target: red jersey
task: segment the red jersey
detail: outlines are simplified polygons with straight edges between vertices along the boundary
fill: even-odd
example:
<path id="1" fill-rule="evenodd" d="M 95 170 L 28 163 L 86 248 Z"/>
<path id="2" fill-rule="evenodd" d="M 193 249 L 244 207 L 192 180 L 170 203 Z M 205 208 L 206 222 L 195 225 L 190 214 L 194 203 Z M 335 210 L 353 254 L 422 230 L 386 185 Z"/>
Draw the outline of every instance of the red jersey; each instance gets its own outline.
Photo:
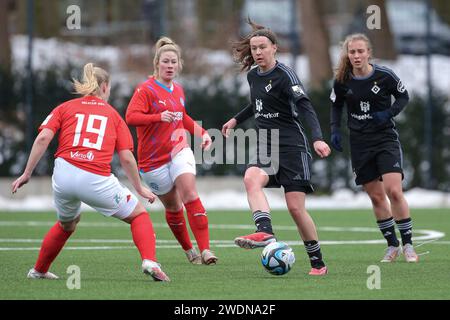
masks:
<path id="1" fill-rule="evenodd" d="M 50 129 L 56 134 L 59 130 L 58 148 L 55 154 L 55 158 L 60 157 L 79 168 L 99 175 L 108 176 L 111 174 L 111 169 L 110 164 L 115 150 L 133 150 L 133 142 L 131 134 L 125 122 L 116 110 L 102 99 L 92 96 L 87 96 L 80 98 L 70 100 L 56 107 L 39 127 L 39 131 L 45 128 Z"/>
<path id="2" fill-rule="evenodd" d="M 165 85 L 159 82 L 153 76 L 137 87 L 127 109 L 126 116 L 126 120 L 128 124 L 137 127 L 138 149 L 138 160 L 139 168 L 145 172 L 156 169 L 168 162 L 180 151 L 188 146 L 185 129 L 200 137 L 205 131 L 199 126 L 186 114 L 185 107 L 185 97 L 183 87 L 174 81 L 171 88 L 166 87 Z M 170 123 L 161 121 L 161 113 L 167 110 L 173 112 L 176 116 L 175 120 Z"/>

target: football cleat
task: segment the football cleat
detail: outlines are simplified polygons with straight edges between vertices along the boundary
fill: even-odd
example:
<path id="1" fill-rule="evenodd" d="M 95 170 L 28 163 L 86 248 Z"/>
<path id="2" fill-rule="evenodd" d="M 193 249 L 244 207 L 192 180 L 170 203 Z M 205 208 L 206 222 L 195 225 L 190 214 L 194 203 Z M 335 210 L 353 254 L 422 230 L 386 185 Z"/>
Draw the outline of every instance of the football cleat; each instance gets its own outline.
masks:
<path id="1" fill-rule="evenodd" d="M 386 250 L 385 255 L 381 261 L 379 262 L 387 263 L 394 262 L 399 255 L 401 254 L 401 248 L 400 246 L 396 247 L 392 246 L 388 246 L 388 247 Z"/>
<path id="2" fill-rule="evenodd" d="M 202 251 L 201 258 L 203 264 L 208 265 L 216 264 L 216 263 L 218 259 L 213 252 L 208 249 L 206 249 Z"/>
<path id="3" fill-rule="evenodd" d="M 44 279 L 55 280 L 60 278 L 51 272 L 41 273 L 32 268 L 33 269 L 30 269 L 27 275 L 27 278 L 34 279 Z"/>
<path id="4" fill-rule="evenodd" d="M 155 281 L 162 281 L 169 282 L 170 278 L 162 271 L 159 263 L 153 262 L 155 261 L 144 259 L 142 265 L 142 269 L 143 273 L 144 273 L 151 276 L 154 280 Z"/>
<path id="5" fill-rule="evenodd" d="M 252 234 L 235 238 L 234 242 L 238 246 L 245 249 L 252 249 L 262 247 L 264 247 L 273 242 L 276 242 L 276 237 L 272 234 L 267 233 L 263 232 L 257 232 Z"/>
<path id="6" fill-rule="evenodd" d="M 191 248 L 191 249 L 185 251 L 186 256 L 189 262 L 197 265 L 202 264 L 202 258 L 200 254 L 199 255 L 195 248 Z"/>
<path id="7" fill-rule="evenodd" d="M 309 275 L 316 276 L 322 276 L 327 274 L 328 272 L 328 270 L 326 266 L 325 266 L 321 268 L 311 268 Z"/>
<path id="8" fill-rule="evenodd" d="M 410 244 L 405 244 L 403 247 L 403 254 L 405 258 L 406 262 L 418 262 L 419 258 L 419 257 L 416 253 L 413 246 Z"/>

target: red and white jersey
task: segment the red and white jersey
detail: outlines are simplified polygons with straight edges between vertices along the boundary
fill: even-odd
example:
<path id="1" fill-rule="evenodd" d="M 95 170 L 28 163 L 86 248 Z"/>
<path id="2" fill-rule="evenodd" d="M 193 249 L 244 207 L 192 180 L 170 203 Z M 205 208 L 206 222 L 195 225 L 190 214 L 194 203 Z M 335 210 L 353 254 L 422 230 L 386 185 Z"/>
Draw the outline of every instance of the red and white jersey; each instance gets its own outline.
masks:
<path id="1" fill-rule="evenodd" d="M 110 165 L 115 150 L 119 151 L 127 149 L 133 151 L 133 142 L 131 134 L 125 122 L 116 110 L 110 105 L 102 99 L 92 96 L 84 97 L 70 100 L 56 107 L 39 127 L 39 131 L 45 128 L 51 129 L 56 134 L 59 130 L 59 137 L 58 148 L 55 154 L 55 158 L 60 157 L 79 168 L 99 175 L 108 176 L 112 173 Z"/>
<path id="2" fill-rule="evenodd" d="M 138 160 L 139 168 L 145 172 L 155 169 L 170 161 L 177 153 L 188 146 L 185 129 L 191 130 L 185 122 L 193 120 L 185 113 L 185 98 L 184 91 L 181 85 L 174 82 L 171 88 L 166 87 L 165 84 L 158 82 L 153 76 L 137 87 L 127 109 L 126 116 L 126 120 L 128 124 L 137 127 L 138 147 Z M 176 117 L 174 121 L 170 123 L 161 121 L 161 113 L 167 110 L 175 113 Z"/>

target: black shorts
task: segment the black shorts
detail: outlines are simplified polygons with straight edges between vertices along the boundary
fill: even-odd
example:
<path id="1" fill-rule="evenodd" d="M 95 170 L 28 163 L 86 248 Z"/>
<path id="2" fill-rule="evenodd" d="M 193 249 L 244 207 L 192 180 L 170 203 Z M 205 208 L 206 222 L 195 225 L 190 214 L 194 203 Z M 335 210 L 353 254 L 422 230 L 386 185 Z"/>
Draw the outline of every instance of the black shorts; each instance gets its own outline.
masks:
<path id="1" fill-rule="evenodd" d="M 403 178 L 403 155 L 400 143 L 399 141 L 387 141 L 374 146 L 370 146 L 370 147 L 358 145 L 351 145 L 351 156 L 353 171 L 355 178 L 355 183 L 358 185 L 362 185 L 378 179 L 382 180 L 382 174 L 397 172 L 402 174 L 402 180 Z"/>
<path id="2" fill-rule="evenodd" d="M 267 159 L 263 161 L 258 157 L 254 157 L 248 166 L 249 167 L 255 166 L 265 171 L 269 175 L 269 180 L 265 188 L 280 188 L 282 185 L 285 193 L 292 192 L 304 192 L 305 194 L 312 193 L 314 190 L 310 181 L 311 179 L 311 168 L 312 160 L 311 155 L 298 149 L 298 151 L 281 152 L 279 156 L 273 155 L 269 162 Z"/>

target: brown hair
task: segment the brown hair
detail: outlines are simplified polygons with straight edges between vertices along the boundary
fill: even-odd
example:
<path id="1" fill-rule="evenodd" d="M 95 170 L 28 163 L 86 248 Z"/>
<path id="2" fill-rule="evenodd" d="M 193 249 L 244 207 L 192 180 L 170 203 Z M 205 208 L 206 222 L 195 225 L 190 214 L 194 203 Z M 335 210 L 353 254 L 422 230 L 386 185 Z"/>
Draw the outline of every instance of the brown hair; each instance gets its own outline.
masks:
<path id="1" fill-rule="evenodd" d="M 250 43 L 250 39 L 254 37 L 261 36 L 267 37 L 272 43 L 276 45 L 278 43 L 277 38 L 274 32 L 269 29 L 255 23 L 248 17 L 247 22 L 252 28 L 252 32 L 240 40 L 231 42 L 232 44 L 233 58 L 235 62 L 241 65 L 241 71 L 248 71 L 255 62 L 251 53 Z"/>
<path id="2" fill-rule="evenodd" d="M 350 61 L 348 57 L 348 46 L 351 41 L 360 40 L 364 41 L 367 45 L 367 47 L 371 55 L 369 59 L 372 58 L 372 46 L 370 41 L 368 37 L 364 34 L 360 33 L 355 33 L 357 34 L 352 34 L 347 36 L 341 46 L 341 51 L 339 61 L 337 66 L 335 70 L 335 77 L 338 82 L 343 83 L 350 79 L 350 74 L 352 70 L 352 66 Z"/>
<path id="3" fill-rule="evenodd" d="M 93 63 L 87 63 L 83 69 L 83 78 L 81 82 L 73 78 L 73 86 L 75 90 L 75 93 L 80 94 L 85 96 L 88 95 L 98 95 L 100 87 L 102 83 L 109 83 L 110 78 L 108 73 L 104 69 L 97 67 L 95 67 Z"/>
<path id="4" fill-rule="evenodd" d="M 157 42 L 155 46 L 156 50 L 153 62 L 154 70 L 153 76 L 157 76 L 158 74 L 158 70 L 157 66 L 162 53 L 169 51 L 175 52 L 177 55 L 179 62 L 179 67 L 178 72 L 182 72 L 181 71 L 183 67 L 183 61 L 181 58 L 181 50 L 179 46 L 171 39 L 167 37 L 161 37 Z"/>

